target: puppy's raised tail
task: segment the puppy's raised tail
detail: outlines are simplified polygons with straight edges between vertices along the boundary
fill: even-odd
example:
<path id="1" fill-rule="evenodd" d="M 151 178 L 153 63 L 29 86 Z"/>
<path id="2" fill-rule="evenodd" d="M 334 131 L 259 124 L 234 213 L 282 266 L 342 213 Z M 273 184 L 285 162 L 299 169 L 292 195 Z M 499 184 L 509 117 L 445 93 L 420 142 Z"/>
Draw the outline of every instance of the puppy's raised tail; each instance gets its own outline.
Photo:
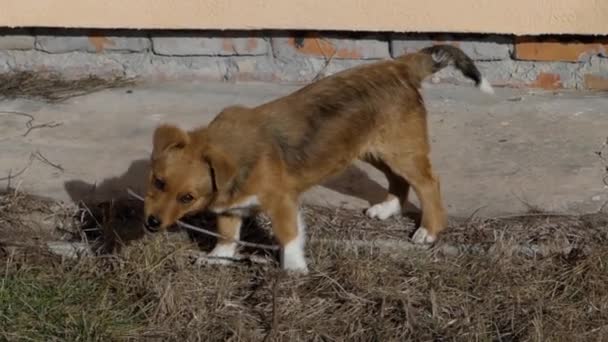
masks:
<path id="1" fill-rule="evenodd" d="M 494 91 L 490 83 L 483 77 L 471 58 L 466 55 L 463 51 L 456 47 L 449 45 L 436 45 L 422 49 L 416 53 L 408 54 L 397 59 L 406 62 L 410 69 L 410 71 L 418 76 L 420 82 L 425 78 L 437 72 L 447 66 L 452 65 L 462 73 L 466 77 L 474 81 L 476 85 L 481 91 L 492 95 Z"/>

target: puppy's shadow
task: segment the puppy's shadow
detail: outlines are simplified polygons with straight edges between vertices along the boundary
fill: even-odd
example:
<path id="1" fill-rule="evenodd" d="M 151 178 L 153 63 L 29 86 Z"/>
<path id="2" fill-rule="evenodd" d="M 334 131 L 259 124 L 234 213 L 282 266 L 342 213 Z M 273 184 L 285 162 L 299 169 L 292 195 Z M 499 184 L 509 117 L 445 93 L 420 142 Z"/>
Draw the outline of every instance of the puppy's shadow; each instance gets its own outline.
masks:
<path id="1" fill-rule="evenodd" d="M 326 188 L 347 196 L 363 199 L 372 205 L 382 202 L 386 197 L 387 193 L 387 189 L 371 178 L 369 174 L 356 165 L 352 165 L 341 174 L 324 183 L 322 186 Z M 420 225 L 421 215 L 421 211 L 415 205 L 408 201 L 405 207 L 404 214 L 407 217 L 415 221 L 416 225 Z"/>
<path id="2" fill-rule="evenodd" d="M 93 245 L 95 251 L 102 254 L 115 252 L 131 242 L 142 238 L 146 233 L 143 227 L 143 202 L 132 197 L 127 193 L 127 189 L 133 190 L 137 195 L 144 196 L 150 164 L 148 160 L 143 159 L 134 161 L 122 175 L 106 179 L 97 184 L 79 180 L 71 180 L 66 182 L 64 186 L 72 201 L 80 207 L 78 218 L 81 231 Z M 247 241 L 264 244 L 274 244 L 267 231 L 258 220 L 253 218 L 244 220 L 242 238 Z M 208 213 L 203 213 L 190 217 L 184 218 L 183 221 L 198 227 L 215 232 L 217 228 L 215 215 Z M 216 238 L 211 236 L 185 229 L 187 237 L 194 241 L 205 251 L 210 251 L 216 243 Z M 182 231 L 179 227 L 169 229 L 170 234 Z M 257 251 L 245 249 L 247 253 Z"/>
<path id="3" fill-rule="evenodd" d="M 146 233 L 143 228 L 143 204 L 140 200 L 133 198 L 127 193 L 127 189 L 132 189 L 136 194 L 144 195 L 150 166 L 148 159 L 135 160 L 122 175 L 106 179 L 97 184 L 91 183 L 81 180 L 70 180 L 64 184 L 66 190 L 73 202 L 78 204 L 81 210 L 79 218 L 82 232 L 89 240 L 95 243 L 96 250 L 100 253 L 113 253 L 132 241 L 142 238 Z M 342 194 L 363 199 L 372 204 L 381 202 L 386 194 L 386 189 L 370 178 L 366 172 L 353 165 L 343 173 L 322 185 L 327 188 Z M 242 227 L 242 240 L 262 244 L 271 244 L 275 243 L 270 235 L 268 222 L 258 218 L 249 218 L 244 220 Z M 216 216 L 210 213 L 202 213 L 198 215 L 182 219 L 188 223 L 212 231 L 216 231 Z M 198 243 L 203 251 L 210 251 L 216 243 L 216 238 L 200 233 L 187 230 L 188 237 Z M 419 211 L 414 207 L 409 212 L 408 216 L 419 222 Z M 245 253 L 268 253 L 258 249 L 244 248 Z M 179 231 L 179 228 L 174 228 L 170 231 Z"/>
<path id="4" fill-rule="evenodd" d="M 342 173 L 326 181 L 322 186 L 326 188 L 347 196 L 354 197 L 365 200 L 372 205 L 383 201 L 386 195 L 386 189 L 375 181 L 364 171 L 356 165 L 352 165 Z"/>
<path id="5" fill-rule="evenodd" d="M 130 165 L 126 172 L 119 176 L 106 179 L 99 183 L 91 183 L 81 180 L 71 180 L 64 183 L 64 187 L 72 201 L 78 205 L 79 221 L 81 232 L 93 246 L 96 252 L 103 253 L 110 253 L 115 251 L 131 241 L 139 239 L 144 235 L 142 215 L 144 203 L 129 196 L 125 189 L 129 188 L 142 195 L 150 163 L 146 160 L 137 160 Z"/>
<path id="6" fill-rule="evenodd" d="M 149 160 L 144 159 L 134 161 L 122 175 L 106 179 L 99 184 L 86 182 L 82 180 L 73 180 L 67 181 L 64 185 L 66 191 L 72 200 L 76 203 L 96 204 L 109 201 L 116 201 L 132 199 L 127 192 L 127 188 L 131 189 L 135 192 L 140 195 L 144 193 L 150 165 Z"/>

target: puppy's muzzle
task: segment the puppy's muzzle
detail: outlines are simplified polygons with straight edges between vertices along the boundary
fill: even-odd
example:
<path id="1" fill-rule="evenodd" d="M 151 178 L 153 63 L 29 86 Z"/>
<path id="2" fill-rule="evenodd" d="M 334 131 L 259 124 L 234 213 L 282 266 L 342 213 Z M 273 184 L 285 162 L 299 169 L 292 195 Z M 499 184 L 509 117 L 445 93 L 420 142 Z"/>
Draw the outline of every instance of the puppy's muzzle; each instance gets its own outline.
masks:
<path id="1" fill-rule="evenodd" d="M 150 232 L 155 233 L 153 232 L 158 232 L 160 227 L 162 223 L 160 219 L 153 215 L 149 215 L 151 216 L 148 216 L 145 222 L 144 227 Z"/>

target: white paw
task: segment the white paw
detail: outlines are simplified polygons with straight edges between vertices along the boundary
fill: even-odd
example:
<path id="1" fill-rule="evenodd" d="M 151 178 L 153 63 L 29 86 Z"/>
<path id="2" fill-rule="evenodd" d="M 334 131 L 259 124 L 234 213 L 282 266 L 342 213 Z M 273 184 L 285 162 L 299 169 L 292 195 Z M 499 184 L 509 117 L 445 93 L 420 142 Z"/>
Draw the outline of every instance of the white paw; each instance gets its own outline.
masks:
<path id="1" fill-rule="evenodd" d="M 304 255 L 304 251 L 302 243 L 297 239 L 287 244 L 284 248 L 282 254 L 282 268 L 287 271 L 305 274 L 308 273 L 308 269 L 306 260 Z"/>
<path id="2" fill-rule="evenodd" d="M 391 199 L 374 205 L 366 210 L 366 215 L 371 218 L 377 218 L 381 220 L 384 220 L 388 218 L 393 215 L 400 214 L 401 212 L 401 206 L 399 200 L 396 198 L 391 198 Z"/>
<path id="3" fill-rule="evenodd" d="M 479 89 L 483 92 L 489 94 L 494 94 L 494 89 L 486 78 L 482 78 L 482 79 L 479 85 Z"/>
<path id="4" fill-rule="evenodd" d="M 237 247 L 236 243 L 229 243 L 225 244 L 217 244 L 212 251 L 207 255 L 208 263 L 221 264 L 227 264 L 233 262 L 229 260 L 234 258 L 236 254 L 236 247 Z"/>
<path id="5" fill-rule="evenodd" d="M 283 263 L 283 268 L 285 271 L 303 274 L 307 274 L 309 271 L 305 259 L 303 258 L 294 259 L 284 258 Z"/>
<path id="6" fill-rule="evenodd" d="M 412 237 L 413 242 L 417 244 L 430 244 L 436 241 L 436 237 L 429 234 L 428 230 L 427 229 L 423 227 L 419 227 Z"/>

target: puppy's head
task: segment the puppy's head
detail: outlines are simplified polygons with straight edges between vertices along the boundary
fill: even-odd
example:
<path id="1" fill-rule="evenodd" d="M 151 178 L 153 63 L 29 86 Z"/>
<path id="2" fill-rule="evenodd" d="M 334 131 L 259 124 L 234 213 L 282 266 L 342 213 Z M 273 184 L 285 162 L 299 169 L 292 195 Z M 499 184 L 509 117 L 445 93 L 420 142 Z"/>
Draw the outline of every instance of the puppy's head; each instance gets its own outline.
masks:
<path id="1" fill-rule="evenodd" d="M 221 158 L 217 156 L 199 139 L 195 140 L 191 134 L 177 127 L 170 125 L 162 125 L 155 130 L 153 141 L 153 150 L 151 158 L 151 165 L 144 205 L 144 220 L 146 229 L 153 232 L 165 229 L 175 224 L 177 220 L 187 215 L 203 211 L 213 200 L 220 186 L 227 180 L 221 176 L 232 174 L 228 164 Z"/>

